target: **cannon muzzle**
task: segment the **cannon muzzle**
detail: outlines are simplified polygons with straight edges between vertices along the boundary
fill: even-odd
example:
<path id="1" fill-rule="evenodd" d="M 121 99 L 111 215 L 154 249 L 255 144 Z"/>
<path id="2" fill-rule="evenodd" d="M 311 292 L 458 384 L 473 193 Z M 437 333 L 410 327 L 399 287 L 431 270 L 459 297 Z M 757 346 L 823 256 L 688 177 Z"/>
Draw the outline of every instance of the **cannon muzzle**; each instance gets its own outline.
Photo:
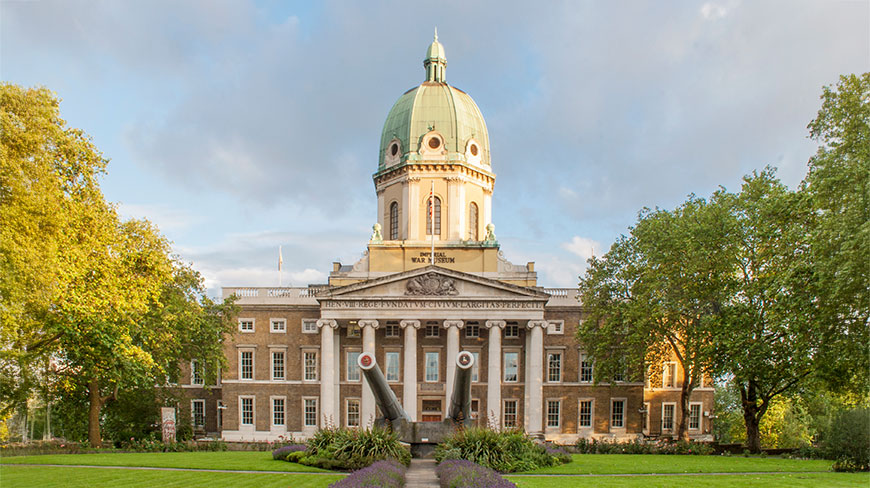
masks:
<path id="1" fill-rule="evenodd" d="M 358 358 L 358 364 L 366 379 L 374 395 L 377 405 L 380 409 L 385 419 L 392 423 L 399 420 L 411 421 L 401 406 L 377 364 L 374 355 L 367 353 L 362 353 Z"/>
<path id="2" fill-rule="evenodd" d="M 469 351 L 461 351 L 456 358 L 456 368 L 454 378 L 454 385 L 449 413 L 450 418 L 457 422 L 464 422 L 469 419 L 471 403 L 471 381 L 472 371 L 474 364 L 474 356 Z"/>

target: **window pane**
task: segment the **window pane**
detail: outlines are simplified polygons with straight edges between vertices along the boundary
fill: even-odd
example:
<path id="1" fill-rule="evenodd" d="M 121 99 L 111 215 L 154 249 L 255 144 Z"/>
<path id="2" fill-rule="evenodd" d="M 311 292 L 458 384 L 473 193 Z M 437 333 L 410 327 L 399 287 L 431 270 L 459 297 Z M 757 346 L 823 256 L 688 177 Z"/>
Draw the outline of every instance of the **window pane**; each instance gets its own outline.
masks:
<path id="1" fill-rule="evenodd" d="M 192 403 L 192 420 L 194 427 L 204 427 L 205 423 L 205 400 L 194 400 Z"/>
<path id="2" fill-rule="evenodd" d="M 504 427 L 517 427 L 517 400 L 506 400 L 504 403 Z"/>
<path id="3" fill-rule="evenodd" d="M 434 235 L 441 235 L 441 200 L 437 196 L 432 199 L 434 202 Z M 426 235 L 432 235 L 433 228 L 432 223 L 432 205 L 431 200 L 427 200 L 426 231 Z"/>
<path id="4" fill-rule="evenodd" d="M 688 428 L 695 430 L 699 429 L 700 425 L 701 405 L 697 404 L 692 404 L 694 405 L 690 405 L 690 409 L 689 424 Z"/>
<path id="5" fill-rule="evenodd" d="M 476 241 L 478 240 L 478 208 L 475 202 L 471 202 L 469 206 L 468 234 L 468 239 Z"/>
<path id="6" fill-rule="evenodd" d="M 253 379 L 253 351 L 241 351 L 241 379 Z"/>
<path id="7" fill-rule="evenodd" d="M 518 382 L 518 352 L 505 352 L 504 355 L 504 382 Z"/>
<path id="8" fill-rule="evenodd" d="M 386 381 L 399 381 L 399 352 L 387 352 L 385 356 L 386 358 Z"/>
<path id="9" fill-rule="evenodd" d="M 664 430 L 672 430 L 674 423 L 674 405 L 663 405 L 662 428 Z"/>
<path id="10" fill-rule="evenodd" d="M 586 400 L 580 402 L 580 417 L 579 421 L 581 427 L 591 427 L 592 423 L 592 400 Z"/>
<path id="11" fill-rule="evenodd" d="M 612 413 L 611 426 L 617 428 L 624 427 L 624 410 L 625 402 L 622 400 L 613 400 L 612 403 Z"/>
<path id="12" fill-rule="evenodd" d="M 390 207 L 390 240 L 398 240 L 398 204 L 395 202 L 393 202 Z"/>
<path id="13" fill-rule="evenodd" d="M 556 400 L 557 401 L 547 401 L 547 427 L 560 427 L 560 401 Z"/>
<path id="14" fill-rule="evenodd" d="M 317 381 L 317 353 L 313 351 L 309 352 L 304 352 L 304 379 L 308 381 Z"/>
<path id="15" fill-rule="evenodd" d="M 472 369 L 472 382 L 479 382 L 479 372 L 480 352 L 472 352 L 472 353 L 474 359 L 474 363 Z"/>
<path id="16" fill-rule="evenodd" d="M 348 400 L 347 421 L 348 427 L 360 427 L 360 404 L 359 400 Z"/>
<path id="17" fill-rule="evenodd" d="M 358 358 L 361 353 L 359 352 L 347 352 L 347 381 L 360 381 L 360 371 L 358 363 Z"/>
<path id="18" fill-rule="evenodd" d="M 548 355 L 548 382 L 561 382 L 561 353 L 552 353 Z"/>
<path id="19" fill-rule="evenodd" d="M 439 352 L 426 352 L 425 356 L 426 360 L 425 365 L 425 382 L 435 382 L 439 381 Z"/>
<path id="20" fill-rule="evenodd" d="M 202 368 L 198 360 L 193 360 L 191 364 L 191 384 L 196 385 L 204 385 L 204 377 Z"/>
<path id="21" fill-rule="evenodd" d="M 593 366 L 591 361 L 586 354 L 580 354 L 580 382 L 593 382 Z"/>
<path id="22" fill-rule="evenodd" d="M 273 401 L 273 425 L 285 425 L 285 400 L 282 398 L 274 398 Z"/>
<path id="23" fill-rule="evenodd" d="M 317 426 L 317 399 L 304 399 L 304 426 Z"/>
<path id="24" fill-rule="evenodd" d="M 272 352 L 272 380 L 283 380 L 284 378 L 285 365 L 284 361 L 285 357 L 285 352 Z"/>
<path id="25" fill-rule="evenodd" d="M 244 425 L 253 425 L 253 398 L 241 398 L 241 416 L 240 423 Z"/>

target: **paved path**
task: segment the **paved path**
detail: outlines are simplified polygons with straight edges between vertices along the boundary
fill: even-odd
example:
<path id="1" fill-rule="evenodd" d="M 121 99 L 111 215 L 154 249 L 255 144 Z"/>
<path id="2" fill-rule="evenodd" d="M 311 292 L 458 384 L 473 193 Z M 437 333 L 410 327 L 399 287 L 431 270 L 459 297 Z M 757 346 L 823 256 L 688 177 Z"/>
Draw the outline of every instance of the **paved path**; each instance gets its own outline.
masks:
<path id="1" fill-rule="evenodd" d="M 421 458 L 419 459 L 412 459 L 410 467 L 406 473 L 406 488 L 436 488 L 440 486 L 438 479 L 435 473 L 435 460 L 430 458 Z"/>

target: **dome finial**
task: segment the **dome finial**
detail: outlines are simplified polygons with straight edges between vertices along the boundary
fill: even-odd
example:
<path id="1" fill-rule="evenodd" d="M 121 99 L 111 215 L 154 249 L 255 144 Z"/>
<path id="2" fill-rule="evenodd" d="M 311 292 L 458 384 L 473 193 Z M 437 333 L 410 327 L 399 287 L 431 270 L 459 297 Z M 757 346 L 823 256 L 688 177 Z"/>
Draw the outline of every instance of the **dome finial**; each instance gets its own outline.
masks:
<path id="1" fill-rule="evenodd" d="M 426 57 L 424 60 L 424 66 L 426 70 L 426 82 L 445 83 L 445 78 L 446 64 L 447 64 L 444 47 L 438 40 L 437 27 L 435 27 L 434 38 L 427 51 Z"/>

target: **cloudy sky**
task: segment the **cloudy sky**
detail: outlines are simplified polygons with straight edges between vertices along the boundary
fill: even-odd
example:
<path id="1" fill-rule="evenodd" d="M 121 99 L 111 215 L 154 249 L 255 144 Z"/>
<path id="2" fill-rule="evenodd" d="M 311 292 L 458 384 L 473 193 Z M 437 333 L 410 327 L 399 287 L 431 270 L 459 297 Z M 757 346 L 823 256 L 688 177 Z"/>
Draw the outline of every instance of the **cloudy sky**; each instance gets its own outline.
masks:
<path id="1" fill-rule="evenodd" d="M 422 60 L 436 25 L 448 57 L 447 81 L 473 95 L 488 122 L 496 180 L 493 221 L 503 251 L 513 263 L 536 261 L 542 286 L 574 286 L 593 248 L 599 255 L 634 222 L 641 207 L 676 207 L 690 192 L 706 197 L 720 185 L 736 191 L 742 175 L 770 164 L 777 167 L 781 178 L 794 188 L 804 176 L 816 143 L 807 138 L 806 126 L 818 110 L 821 86 L 835 83 L 840 74 L 870 71 L 870 0 L 663 2 L 659 1 L 473 2 L 333 2 L 0 0 L 0 79 L 25 86 L 44 85 L 59 94 L 64 119 L 89 133 L 111 162 L 102 186 L 108 199 L 118 203 L 124 216 L 149 218 L 173 241 L 175 250 L 203 273 L 213 294 L 221 285 L 276 286 L 278 248 L 284 246 L 284 285 L 324 282 L 332 261 L 354 262 L 362 255 L 376 217 L 376 201 L 371 175 L 376 170 L 380 129 L 391 106 L 402 93 L 424 80 Z"/>

